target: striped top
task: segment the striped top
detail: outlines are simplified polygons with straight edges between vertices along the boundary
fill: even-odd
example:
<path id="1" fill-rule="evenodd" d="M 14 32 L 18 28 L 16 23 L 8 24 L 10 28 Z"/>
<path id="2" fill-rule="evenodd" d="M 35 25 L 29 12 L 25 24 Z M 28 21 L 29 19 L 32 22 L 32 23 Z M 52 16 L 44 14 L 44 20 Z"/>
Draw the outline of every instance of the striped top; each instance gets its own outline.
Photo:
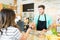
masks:
<path id="1" fill-rule="evenodd" d="M 21 34 L 19 30 L 17 30 L 19 29 L 11 26 L 7 28 L 7 32 L 6 29 L 2 29 L 3 33 L 3 34 L 2 36 L 0 31 L 0 40 L 20 40 Z"/>

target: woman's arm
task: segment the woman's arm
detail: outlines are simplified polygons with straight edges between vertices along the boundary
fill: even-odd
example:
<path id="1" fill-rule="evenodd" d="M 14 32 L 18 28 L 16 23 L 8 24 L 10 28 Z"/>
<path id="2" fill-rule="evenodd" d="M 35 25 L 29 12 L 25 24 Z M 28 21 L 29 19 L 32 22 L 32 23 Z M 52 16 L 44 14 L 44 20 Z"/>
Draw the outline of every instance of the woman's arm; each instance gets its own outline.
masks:
<path id="1" fill-rule="evenodd" d="M 29 38 L 29 34 L 32 29 L 34 29 L 35 31 L 36 27 L 36 26 L 34 22 L 32 23 L 31 24 L 30 22 L 29 27 L 26 33 L 22 34 L 22 36 L 20 40 L 26 40 L 27 38 L 28 36 Z"/>
<path id="2" fill-rule="evenodd" d="M 27 32 L 23 34 L 22 35 L 21 39 L 19 40 L 27 40 L 27 36 L 28 37 L 31 30 L 31 28 L 28 28 Z"/>

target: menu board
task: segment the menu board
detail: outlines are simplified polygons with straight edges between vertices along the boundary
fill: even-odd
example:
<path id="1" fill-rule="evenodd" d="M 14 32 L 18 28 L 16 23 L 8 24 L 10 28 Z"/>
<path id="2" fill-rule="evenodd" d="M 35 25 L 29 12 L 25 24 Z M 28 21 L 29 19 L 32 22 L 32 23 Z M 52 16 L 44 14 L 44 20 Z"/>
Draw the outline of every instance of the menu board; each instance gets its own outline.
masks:
<path id="1" fill-rule="evenodd" d="M 34 12 L 34 3 L 30 3 L 28 4 L 23 4 L 23 12 Z"/>

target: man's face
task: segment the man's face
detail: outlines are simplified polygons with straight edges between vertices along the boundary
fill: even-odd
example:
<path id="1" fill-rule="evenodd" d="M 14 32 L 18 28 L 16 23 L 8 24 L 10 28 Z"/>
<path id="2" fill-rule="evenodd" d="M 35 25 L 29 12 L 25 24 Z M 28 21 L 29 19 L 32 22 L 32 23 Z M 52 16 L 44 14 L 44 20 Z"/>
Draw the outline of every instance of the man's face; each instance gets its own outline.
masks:
<path id="1" fill-rule="evenodd" d="M 43 14 L 44 13 L 44 9 L 41 7 L 39 8 L 38 9 L 40 14 Z"/>

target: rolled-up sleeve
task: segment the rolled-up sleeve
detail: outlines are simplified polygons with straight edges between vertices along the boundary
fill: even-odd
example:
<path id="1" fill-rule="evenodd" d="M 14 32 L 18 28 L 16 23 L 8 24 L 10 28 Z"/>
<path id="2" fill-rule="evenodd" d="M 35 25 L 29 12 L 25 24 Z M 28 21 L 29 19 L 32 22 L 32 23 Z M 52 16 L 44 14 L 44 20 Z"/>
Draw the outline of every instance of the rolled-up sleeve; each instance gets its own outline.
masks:
<path id="1" fill-rule="evenodd" d="M 51 24 L 52 26 L 52 17 L 47 16 L 47 29 Z"/>

